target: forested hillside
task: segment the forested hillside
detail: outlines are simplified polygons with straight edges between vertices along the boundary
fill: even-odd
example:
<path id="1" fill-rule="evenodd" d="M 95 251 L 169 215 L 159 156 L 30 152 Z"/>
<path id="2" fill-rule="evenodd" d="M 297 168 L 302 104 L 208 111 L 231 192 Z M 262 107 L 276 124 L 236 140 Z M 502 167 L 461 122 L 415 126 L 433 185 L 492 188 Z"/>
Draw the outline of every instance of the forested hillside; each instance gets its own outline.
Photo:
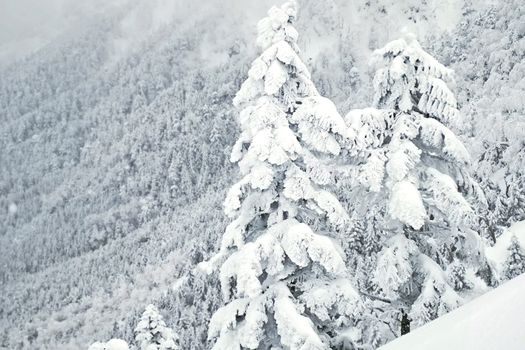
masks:
<path id="1" fill-rule="evenodd" d="M 207 275 L 194 267 L 218 251 L 222 234 L 231 220 L 224 214 L 223 205 L 228 189 L 241 178 L 239 171 L 230 161 L 231 150 L 239 136 L 238 111 L 231 104 L 256 56 L 256 23 L 275 1 L 246 2 L 242 1 L 170 2 L 160 1 L 118 2 L 102 11 L 88 6 L 83 20 L 58 28 L 37 47 L 0 65 L 0 290 L 0 349 L 86 349 L 93 341 L 121 338 L 131 342 L 143 310 L 153 303 L 178 336 L 181 349 L 208 349 L 213 342 L 207 339 L 208 321 L 223 302 L 217 274 Z M 475 205 L 480 218 L 474 232 L 483 244 L 492 244 L 502 232 L 514 222 L 525 220 L 525 94 L 525 7 L 522 1 L 393 1 L 302 0 L 296 24 L 301 57 L 320 95 L 332 99 L 341 114 L 374 104 L 374 68 L 369 64 L 373 51 L 411 30 L 424 50 L 455 72 L 450 86 L 466 125 L 455 133 L 473 159 L 458 172 L 469 173 L 485 195 L 486 205 Z M 485 264 L 483 277 L 490 285 L 499 283 Z M 353 271 L 358 287 L 364 271 Z M 354 259 L 348 266 L 357 269 L 364 262 Z"/>

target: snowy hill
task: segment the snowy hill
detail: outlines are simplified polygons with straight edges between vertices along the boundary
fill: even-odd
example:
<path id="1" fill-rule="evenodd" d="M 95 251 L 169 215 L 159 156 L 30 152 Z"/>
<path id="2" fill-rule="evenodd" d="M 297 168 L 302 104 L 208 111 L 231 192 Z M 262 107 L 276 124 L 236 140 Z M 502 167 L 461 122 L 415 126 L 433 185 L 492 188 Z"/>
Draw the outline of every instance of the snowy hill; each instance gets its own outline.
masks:
<path id="1" fill-rule="evenodd" d="M 430 350 L 466 350 L 470 349 L 483 350 L 523 350 L 525 346 L 525 334 L 523 326 L 523 316 L 525 312 L 525 275 L 521 275 L 458 309 L 413 331 L 409 334 L 395 340 L 380 348 L 380 350 L 417 350 L 421 349 Z"/>

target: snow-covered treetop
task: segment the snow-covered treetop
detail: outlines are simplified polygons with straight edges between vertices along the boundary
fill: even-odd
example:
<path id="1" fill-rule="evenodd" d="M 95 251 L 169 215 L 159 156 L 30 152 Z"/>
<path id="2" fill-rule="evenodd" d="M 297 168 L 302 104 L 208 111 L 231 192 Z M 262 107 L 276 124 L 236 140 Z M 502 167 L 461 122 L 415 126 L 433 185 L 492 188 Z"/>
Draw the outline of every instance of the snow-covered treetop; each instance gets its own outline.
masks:
<path id="1" fill-rule="evenodd" d="M 171 328 L 167 327 L 163 319 L 158 310 L 154 305 L 150 304 L 146 308 L 140 320 L 135 329 L 136 334 L 135 339 L 140 350 L 175 350 L 179 348 L 176 343 L 177 337 Z"/>
<path id="2" fill-rule="evenodd" d="M 391 61 L 395 61 L 396 57 L 400 56 L 408 60 L 411 64 L 416 65 L 425 73 L 444 80 L 453 80 L 453 70 L 446 67 L 440 63 L 432 56 L 423 50 L 413 33 L 405 33 L 403 38 L 391 41 L 381 48 L 374 51 L 374 56 L 379 56 Z"/>
<path id="3" fill-rule="evenodd" d="M 293 48 L 296 53 L 300 52 L 297 46 L 298 32 L 292 25 L 297 15 L 297 4 L 295 0 L 289 0 L 280 7 L 273 6 L 268 12 L 268 16 L 260 20 L 257 26 L 258 31 L 257 44 L 261 50 L 265 50 L 272 45 L 281 41 L 285 41 Z"/>
<path id="4" fill-rule="evenodd" d="M 261 96 L 265 95 L 277 97 L 282 104 L 288 108 L 292 108 L 298 96 L 303 96 L 318 95 L 317 91 L 310 79 L 310 73 L 298 55 L 286 41 L 280 41 L 267 48 L 252 64 L 252 66 L 248 73 L 249 77 L 242 85 L 233 102 L 235 106 L 240 106 L 255 100 Z"/>
<path id="5" fill-rule="evenodd" d="M 91 345 L 88 349 L 89 350 L 129 350 L 129 346 L 128 345 L 124 340 L 118 339 L 112 339 L 107 342 L 96 342 Z"/>
<path id="6" fill-rule="evenodd" d="M 456 98 L 448 87 L 446 82 L 453 82 L 453 71 L 445 67 L 429 54 L 423 50 L 413 34 L 408 33 L 402 38 L 392 41 L 382 48 L 375 51 L 372 60 L 378 63 L 383 62 L 387 66 L 378 70 L 374 78 L 375 96 L 375 102 L 378 107 L 398 109 L 403 112 L 415 111 L 436 119 L 450 127 L 461 129 L 464 125 L 458 109 Z"/>
<path id="7" fill-rule="evenodd" d="M 292 25 L 293 20 L 296 16 L 297 6 L 295 1 L 289 1 L 280 7 L 273 7 L 268 11 L 269 16 L 261 20 L 258 26 L 259 34 L 257 41 L 262 54 L 253 62 L 248 74 L 249 78 L 245 81 L 233 101 L 235 106 L 239 107 L 247 103 L 251 103 L 264 95 L 276 97 L 286 110 L 295 109 L 298 97 L 319 95 L 310 78 L 310 73 L 298 55 L 299 51 L 296 42 L 298 33 Z"/>

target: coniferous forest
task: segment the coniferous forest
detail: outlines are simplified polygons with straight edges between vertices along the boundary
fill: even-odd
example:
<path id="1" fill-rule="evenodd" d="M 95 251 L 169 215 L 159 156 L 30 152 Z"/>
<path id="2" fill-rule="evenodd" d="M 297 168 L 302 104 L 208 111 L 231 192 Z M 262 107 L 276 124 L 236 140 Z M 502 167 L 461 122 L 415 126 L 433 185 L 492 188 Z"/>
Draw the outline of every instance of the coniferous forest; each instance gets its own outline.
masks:
<path id="1" fill-rule="evenodd" d="M 516 282 L 525 271 L 525 5 L 524 0 L 378 0 L 266 0 L 262 1 L 212 0 L 93 1 L 55 0 L 50 3 L 8 0 L 0 9 L 0 90 L 0 349 L 173 350 L 177 349 L 374 350 L 398 338 L 408 325 L 412 331 L 469 303 Z"/>

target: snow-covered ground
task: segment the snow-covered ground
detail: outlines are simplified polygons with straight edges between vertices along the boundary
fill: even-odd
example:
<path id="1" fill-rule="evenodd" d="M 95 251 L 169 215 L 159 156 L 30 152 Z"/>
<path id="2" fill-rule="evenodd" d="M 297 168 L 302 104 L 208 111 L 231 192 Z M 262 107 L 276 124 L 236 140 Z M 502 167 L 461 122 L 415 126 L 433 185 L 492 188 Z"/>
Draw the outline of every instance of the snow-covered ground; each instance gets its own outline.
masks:
<path id="1" fill-rule="evenodd" d="M 474 349 L 479 350 L 525 350 L 525 332 L 523 315 L 525 315 L 525 273 L 478 298 L 460 308 L 421 327 L 406 335 L 395 340 L 380 348 L 380 350 L 464 350 Z"/>

